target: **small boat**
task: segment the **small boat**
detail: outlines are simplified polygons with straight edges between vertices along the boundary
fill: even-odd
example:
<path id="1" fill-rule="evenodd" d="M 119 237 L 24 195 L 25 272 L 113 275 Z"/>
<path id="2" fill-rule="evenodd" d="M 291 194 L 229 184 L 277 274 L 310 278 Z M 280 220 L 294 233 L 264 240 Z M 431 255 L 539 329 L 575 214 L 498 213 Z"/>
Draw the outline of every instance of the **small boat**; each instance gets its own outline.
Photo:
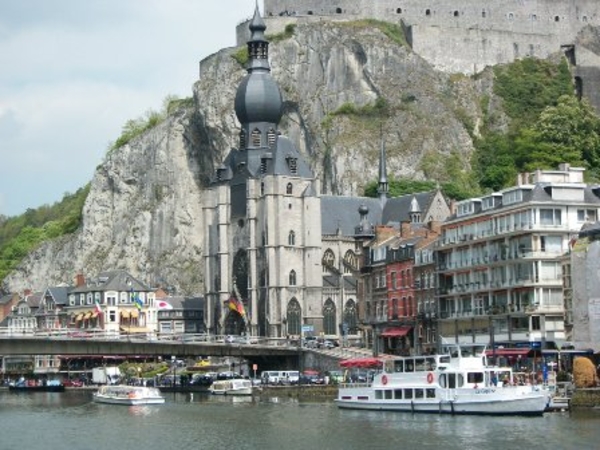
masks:
<path id="1" fill-rule="evenodd" d="M 246 379 L 228 379 L 226 380 L 220 380 L 214 381 L 208 389 L 211 394 L 220 395 L 252 395 L 253 391 L 253 386 L 251 381 Z"/>
<path id="2" fill-rule="evenodd" d="M 529 385 L 519 386 L 514 381 L 511 367 L 488 366 L 484 346 L 465 346 L 453 345 L 448 347 L 449 352 L 445 354 L 420 356 L 394 357 L 379 362 L 379 367 L 375 370 L 371 370 L 367 379 L 361 382 L 351 383 L 342 383 L 339 388 L 336 403 L 340 408 L 372 410 L 404 411 L 416 413 L 462 414 L 485 415 L 542 415 L 548 406 L 550 398 L 547 391 L 540 386 Z M 342 362 L 342 367 L 353 367 L 351 361 Z"/>
<path id="3" fill-rule="evenodd" d="M 93 395 L 94 402 L 111 404 L 134 405 L 163 404 L 165 400 L 159 389 L 153 387 L 116 385 L 101 386 Z"/>
<path id="4" fill-rule="evenodd" d="M 9 385 L 9 391 L 24 392 L 65 392 L 65 386 L 57 380 L 45 380 L 41 382 L 36 380 L 26 380 L 22 379 Z"/>

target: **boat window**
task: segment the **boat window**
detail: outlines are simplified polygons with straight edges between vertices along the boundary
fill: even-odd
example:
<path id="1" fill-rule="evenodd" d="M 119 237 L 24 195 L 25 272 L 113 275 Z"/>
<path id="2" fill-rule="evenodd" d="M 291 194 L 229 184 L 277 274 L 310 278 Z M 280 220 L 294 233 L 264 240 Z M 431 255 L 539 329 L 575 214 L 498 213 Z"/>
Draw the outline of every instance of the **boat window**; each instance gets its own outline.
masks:
<path id="1" fill-rule="evenodd" d="M 381 400 L 383 397 L 383 391 L 381 390 L 375 390 L 375 397 L 377 400 Z"/>
<path id="2" fill-rule="evenodd" d="M 392 390 L 389 389 L 384 391 L 385 395 L 385 399 L 388 400 L 394 399 L 393 398 L 393 390 Z"/>
<path id="3" fill-rule="evenodd" d="M 457 387 L 463 387 L 465 383 L 463 374 L 457 374 Z"/>
<path id="4" fill-rule="evenodd" d="M 394 362 L 394 372 L 403 372 L 404 370 L 404 361 L 402 360 L 397 360 L 395 361 Z"/>
<path id="5" fill-rule="evenodd" d="M 427 370 L 425 358 L 416 358 L 415 361 L 415 371 L 419 372 L 420 371 L 425 371 Z"/>
<path id="6" fill-rule="evenodd" d="M 412 399 L 413 397 L 413 393 L 412 389 L 405 389 L 404 392 L 404 399 Z"/>
<path id="7" fill-rule="evenodd" d="M 415 399 L 423 399 L 424 397 L 424 390 L 422 389 L 415 389 Z"/>
<path id="8" fill-rule="evenodd" d="M 427 370 L 429 371 L 436 370 L 437 367 L 435 358 L 433 357 L 427 357 L 426 360 Z"/>
<path id="9" fill-rule="evenodd" d="M 431 388 L 427 388 L 429 389 L 426 389 L 426 398 L 435 398 L 436 396 L 435 389 Z"/>
<path id="10" fill-rule="evenodd" d="M 475 384 L 479 383 L 483 383 L 484 378 L 484 374 L 481 372 L 470 372 L 468 373 L 467 374 L 467 382 L 470 383 L 475 383 Z"/>
<path id="11" fill-rule="evenodd" d="M 402 398 L 402 389 L 397 389 L 395 390 L 394 391 L 394 398 L 397 400 L 401 400 Z"/>
<path id="12" fill-rule="evenodd" d="M 439 385 L 443 388 L 446 388 L 447 386 L 447 374 L 443 373 L 439 375 L 438 381 Z"/>
<path id="13" fill-rule="evenodd" d="M 445 356 L 441 356 L 439 359 L 439 362 L 442 363 L 449 363 L 450 361 L 450 357 L 446 355 Z"/>
<path id="14" fill-rule="evenodd" d="M 406 360 L 405 363 L 405 372 L 414 372 L 414 361 L 412 360 Z"/>

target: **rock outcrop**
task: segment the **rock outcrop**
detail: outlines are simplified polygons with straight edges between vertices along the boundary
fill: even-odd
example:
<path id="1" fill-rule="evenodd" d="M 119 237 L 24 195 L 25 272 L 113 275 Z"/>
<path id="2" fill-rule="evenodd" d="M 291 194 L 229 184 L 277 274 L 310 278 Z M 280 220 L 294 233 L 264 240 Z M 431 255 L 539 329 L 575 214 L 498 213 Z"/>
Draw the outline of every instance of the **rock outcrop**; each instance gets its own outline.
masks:
<path id="1" fill-rule="evenodd" d="M 441 73 L 396 39 L 392 39 L 375 23 L 322 23 L 298 25 L 291 36 L 273 40 L 270 47 L 272 73 L 282 89 L 285 113 L 279 129 L 293 140 L 321 179 L 324 193 L 350 195 L 361 194 L 365 184 L 377 178 L 379 148 L 383 137 L 387 151 L 389 176 L 445 180 L 448 157 L 458 159 L 467 169 L 473 148 L 472 138 L 487 111 L 481 111 L 482 104 L 494 109 L 494 117 L 503 116 L 493 95 L 491 70 L 475 78 Z M 83 225 L 77 233 L 43 244 L 3 281 L 10 292 L 27 288 L 40 289 L 62 282 L 70 282 L 76 273 L 94 275 L 103 270 L 122 268 L 151 285 L 173 286 L 182 294 L 201 294 L 203 290 L 203 240 L 202 193 L 211 175 L 229 149 L 236 146 L 239 128 L 233 106 L 236 89 L 245 72 L 239 58 L 243 50 L 233 48 L 222 50 L 201 62 L 201 77 L 193 87 L 195 107 L 177 111 L 161 124 L 122 147 L 111 152 L 96 170 L 84 209 Z M 484 95 L 492 101 L 480 102 Z"/>

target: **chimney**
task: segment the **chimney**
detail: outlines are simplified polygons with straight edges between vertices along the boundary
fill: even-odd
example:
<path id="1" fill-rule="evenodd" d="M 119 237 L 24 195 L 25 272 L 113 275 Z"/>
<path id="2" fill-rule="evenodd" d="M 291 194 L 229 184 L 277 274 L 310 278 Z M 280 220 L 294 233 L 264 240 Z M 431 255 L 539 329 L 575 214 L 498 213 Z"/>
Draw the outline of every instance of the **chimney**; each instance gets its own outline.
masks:
<path id="1" fill-rule="evenodd" d="M 75 287 L 81 287 L 85 286 L 85 278 L 83 274 L 79 273 L 76 275 L 75 282 Z"/>
<path id="2" fill-rule="evenodd" d="M 407 221 L 403 221 L 402 223 L 401 221 L 401 233 L 400 233 L 402 237 L 409 237 L 411 234 L 411 223 Z"/>

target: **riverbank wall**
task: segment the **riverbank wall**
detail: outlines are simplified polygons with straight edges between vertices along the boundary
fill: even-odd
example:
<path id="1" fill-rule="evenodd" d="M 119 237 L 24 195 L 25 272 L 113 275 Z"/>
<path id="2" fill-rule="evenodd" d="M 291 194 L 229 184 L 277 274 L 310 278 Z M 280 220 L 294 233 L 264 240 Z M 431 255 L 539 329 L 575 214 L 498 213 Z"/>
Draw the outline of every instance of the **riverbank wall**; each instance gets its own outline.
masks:
<path id="1" fill-rule="evenodd" d="M 600 388 L 576 388 L 571 398 L 570 405 L 572 409 L 599 408 L 600 408 Z"/>

